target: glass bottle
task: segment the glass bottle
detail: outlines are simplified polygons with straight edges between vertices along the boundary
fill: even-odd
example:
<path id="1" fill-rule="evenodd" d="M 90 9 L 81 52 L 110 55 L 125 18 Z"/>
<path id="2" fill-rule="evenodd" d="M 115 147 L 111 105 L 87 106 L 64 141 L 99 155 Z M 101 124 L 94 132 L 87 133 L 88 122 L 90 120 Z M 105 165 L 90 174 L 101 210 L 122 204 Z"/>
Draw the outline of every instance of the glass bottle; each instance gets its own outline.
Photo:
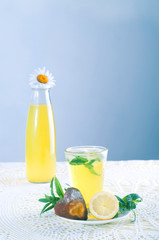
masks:
<path id="1" fill-rule="evenodd" d="M 37 88 L 32 87 L 32 94 L 31 101 L 29 109 L 27 124 L 26 133 L 26 172 L 28 181 L 33 182 L 47 182 L 51 181 L 52 177 L 54 177 L 56 172 L 56 138 L 54 118 L 53 110 L 52 105 L 50 99 L 49 91 L 49 87 L 44 86 L 46 88 L 36 87 Z"/>

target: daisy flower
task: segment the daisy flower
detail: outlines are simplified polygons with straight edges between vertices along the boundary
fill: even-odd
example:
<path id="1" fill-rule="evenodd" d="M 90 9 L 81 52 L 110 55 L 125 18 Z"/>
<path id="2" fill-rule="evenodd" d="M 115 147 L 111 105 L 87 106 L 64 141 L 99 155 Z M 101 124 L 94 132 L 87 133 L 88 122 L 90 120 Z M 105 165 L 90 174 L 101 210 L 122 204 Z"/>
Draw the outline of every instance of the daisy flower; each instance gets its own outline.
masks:
<path id="1" fill-rule="evenodd" d="M 41 68 L 39 68 L 34 70 L 33 74 L 30 75 L 30 79 L 29 82 L 30 86 L 34 88 L 50 88 L 54 86 L 55 86 L 55 81 L 53 76 L 52 73 L 51 74 L 48 70 L 47 71 L 45 67 Z"/>

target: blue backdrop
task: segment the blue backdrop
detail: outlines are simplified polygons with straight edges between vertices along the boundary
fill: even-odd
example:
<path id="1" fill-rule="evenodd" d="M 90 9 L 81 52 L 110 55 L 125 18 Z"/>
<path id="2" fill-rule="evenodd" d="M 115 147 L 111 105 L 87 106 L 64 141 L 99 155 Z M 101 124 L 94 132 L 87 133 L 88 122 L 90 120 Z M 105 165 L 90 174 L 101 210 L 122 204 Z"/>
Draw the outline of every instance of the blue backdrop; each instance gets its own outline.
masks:
<path id="1" fill-rule="evenodd" d="M 0 98 L 0 161 L 25 161 L 25 130 L 31 91 L 28 85 L 29 75 L 34 69 L 45 65 L 54 74 L 56 81 L 56 87 L 51 90 L 51 96 L 55 115 L 57 139 L 57 161 L 64 160 L 64 149 L 69 146 L 80 145 L 101 145 L 109 148 L 108 160 L 147 159 L 159 159 L 159 79 L 159 0 L 139 0 L 87 1 L 37 0 L 17 0 L 13 1 L 2 0 L 0 11 L 0 27 L 1 31 L 0 44 L 0 87 L 1 91 Z"/>

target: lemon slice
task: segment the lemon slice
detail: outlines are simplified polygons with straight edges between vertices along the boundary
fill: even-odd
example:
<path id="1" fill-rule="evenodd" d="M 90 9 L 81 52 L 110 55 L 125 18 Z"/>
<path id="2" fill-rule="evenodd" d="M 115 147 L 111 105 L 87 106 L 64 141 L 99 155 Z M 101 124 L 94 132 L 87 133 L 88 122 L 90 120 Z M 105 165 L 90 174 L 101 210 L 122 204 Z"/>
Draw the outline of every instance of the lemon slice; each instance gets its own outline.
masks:
<path id="1" fill-rule="evenodd" d="M 100 192 L 96 194 L 91 198 L 89 205 L 89 209 L 92 215 L 96 218 L 102 220 L 107 220 L 113 218 L 117 213 L 119 209 L 119 203 L 116 197 L 112 194 L 108 192 Z"/>

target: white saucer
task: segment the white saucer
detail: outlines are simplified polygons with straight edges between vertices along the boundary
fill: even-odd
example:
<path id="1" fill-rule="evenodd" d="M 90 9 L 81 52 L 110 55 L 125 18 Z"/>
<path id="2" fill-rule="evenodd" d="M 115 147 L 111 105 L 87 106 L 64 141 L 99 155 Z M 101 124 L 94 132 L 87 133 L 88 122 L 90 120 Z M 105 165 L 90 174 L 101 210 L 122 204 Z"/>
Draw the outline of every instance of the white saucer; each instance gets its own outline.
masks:
<path id="1" fill-rule="evenodd" d="M 117 217 L 112 219 L 106 220 L 100 220 L 93 218 L 94 219 L 82 220 L 76 220 L 62 217 L 58 216 L 59 218 L 65 221 L 68 221 L 74 223 L 89 225 L 97 225 L 106 224 L 112 222 L 118 221 L 123 219 L 127 217 L 128 216 L 130 212 L 129 212 L 123 216 Z"/>

